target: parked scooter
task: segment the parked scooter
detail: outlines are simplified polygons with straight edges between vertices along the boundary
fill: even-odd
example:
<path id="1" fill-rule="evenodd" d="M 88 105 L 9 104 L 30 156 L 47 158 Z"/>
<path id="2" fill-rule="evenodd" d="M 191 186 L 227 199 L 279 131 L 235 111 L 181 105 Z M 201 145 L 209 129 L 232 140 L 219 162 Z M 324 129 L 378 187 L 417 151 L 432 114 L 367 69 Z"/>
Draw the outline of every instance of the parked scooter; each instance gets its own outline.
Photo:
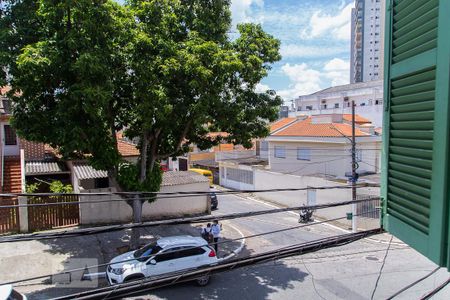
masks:
<path id="1" fill-rule="evenodd" d="M 308 223 L 313 221 L 312 217 L 314 210 L 306 207 L 302 209 L 301 208 L 299 215 L 299 223 Z"/>

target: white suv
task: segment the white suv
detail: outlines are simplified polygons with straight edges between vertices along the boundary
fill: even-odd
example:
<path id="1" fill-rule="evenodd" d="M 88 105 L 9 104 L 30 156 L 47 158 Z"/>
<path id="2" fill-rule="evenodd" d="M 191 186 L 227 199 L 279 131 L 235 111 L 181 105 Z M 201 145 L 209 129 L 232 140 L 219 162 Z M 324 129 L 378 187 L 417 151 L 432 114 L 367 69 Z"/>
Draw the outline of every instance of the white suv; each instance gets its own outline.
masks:
<path id="1" fill-rule="evenodd" d="M 108 282 L 112 285 L 151 276 L 155 276 L 187 269 L 197 268 L 197 267 L 216 264 L 218 261 L 215 251 L 211 248 L 203 238 L 190 236 L 174 236 L 170 237 L 159 238 L 156 242 L 149 244 L 138 250 L 125 253 L 112 259 L 106 273 Z M 209 280 L 209 275 L 201 278 L 197 279 L 197 283 L 202 286 L 208 284 Z"/>

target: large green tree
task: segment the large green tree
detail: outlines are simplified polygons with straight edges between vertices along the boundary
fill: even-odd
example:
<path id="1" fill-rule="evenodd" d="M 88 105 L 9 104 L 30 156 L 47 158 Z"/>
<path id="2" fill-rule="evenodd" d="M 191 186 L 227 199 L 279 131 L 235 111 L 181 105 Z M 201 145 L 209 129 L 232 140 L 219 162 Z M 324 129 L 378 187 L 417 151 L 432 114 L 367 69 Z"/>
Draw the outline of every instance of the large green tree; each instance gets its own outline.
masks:
<path id="1" fill-rule="evenodd" d="M 8 75 L 3 77 L 12 87 L 10 95 L 14 101 L 13 117 L 12 121 L 19 134 L 29 140 L 47 143 L 58 149 L 64 157 L 84 157 L 88 155 L 95 167 L 114 171 L 119 161 L 116 143 L 116 131 L 122 128 L 125 122 L 127 109 L 132 95 L 126 50 L 132 39 L 134 23 L 131 14 L 122 6 L 112 1 L 100 1 L 80 0 L 76 1 L 28 0 L 6 1 L 8 9 L 2 19 L 1 34 L 6 37 L 2 42 L 2 63 Z"/>
<path id="2" fill-rule="evenodd" d="M 275 119 L 281 100 L 273 91 L 256 92 L 256 86 L 267 74 L 272 63 L 279 60 L 279 41 L 263 31 L 259 24 L 238 24 L 239 36 L 231 40 L 228 33 L 231 27 L 230 0 L 131 0 L 123 6 L 111 0 L 7 0 L 8 8 L 2 15 L 0 33 L 7 38 L 0 52 L 0 61 L 5 72 L 1 78 L 12 86 L 11 94 L 15 103 L 13 123 L 20 135 L 30 140 L 47 143 L 59 149 L 65 157 L 88 156 L 95 167 L 109 170 L 112 178 L 116 178 L 121 187 L 129 190 L 158 191 L 162 176 L 157 165 L 158 161 L 186 152 L 189 144 L 194 143 L 201 148 L 209 148 L 225 139 L 229 142 L 250 147 L 252 138 L 268 135 L 267 122 Z M 138 139 L 141 157 L 137 166 L 121 164 L 115 139 L 117 130 L 124 130 L 128 137 Z M 137 197 L 133 204 L 134 222 L 139 222 L 143 203 Z M 227 137 L 208 138 L 210 131 L 227 131 Z M 24 9 L 28 20 L 19 15 Z"/>
<path id="3" fill-rule="evenodd" d="M 207 132 L 221 130 L 230 134 L 225 138 L 230 142 L 250 147 L 252 138 L 268 135 L 267 122 L 277 118 L 277 108 L 281 101 L 273 92 L 259 93 L 255 91 L 256 86 L 267 73 L 270 68 L 270 64 L 280 59 L 279 50 L 280 42 L 262 30 L 261 26 L 252 24 L 242 24 L 238 26 L 239 37 L 232 42 L 227 33 L 231 28 L 230 1 L 224 0 L 161 0 L 157 1 L 131 1 L 131 7 L 135 13 L 138 33 L 131 54 L 131 64 L 133 72 L 133 93 L 136 101 L 132 120 L 126 133 L 131 137 L 138 137 L 141 142 L 140 181 L 146 180 L 147 171 L 153 169 L 155 161 L 186 152 L 188 144 L 194 143 L 205 149 L 219 142 L 222 137 L 211 139 L 207 137 Z"/>

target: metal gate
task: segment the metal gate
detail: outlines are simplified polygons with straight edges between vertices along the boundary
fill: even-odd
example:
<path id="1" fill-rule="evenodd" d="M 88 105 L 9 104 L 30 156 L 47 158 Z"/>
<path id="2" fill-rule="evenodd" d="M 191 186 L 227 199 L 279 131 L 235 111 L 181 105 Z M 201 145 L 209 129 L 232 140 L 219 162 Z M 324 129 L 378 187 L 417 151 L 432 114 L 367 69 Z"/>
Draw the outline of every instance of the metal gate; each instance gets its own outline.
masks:
<path id="1" fill-rule="evenodd" d="M 20 227 L 19 224 L 19 212 L 17 207 L 12 208 L 0 208 L 0 234 L 14 232 L 18 232 Z M 0 206 L 18 205 L 18 198 L 0 198 Z"/>
<path id="2" fill-rule="evenodd" d="M 63 195 L 61 196 L 51 196 L 29 197 L 28 200 L 29 207 L 28 208 L 28 225 L 30 231 L 46 230 L 65 226 L 78 225 L 80 220 L 79 213 L 79 200 L 77 195 Z M 31 206 L 34 204 L 39 204 L 36 206 Z M 51 204 L 49 205 L 41 205 L 43 204 Z"/>

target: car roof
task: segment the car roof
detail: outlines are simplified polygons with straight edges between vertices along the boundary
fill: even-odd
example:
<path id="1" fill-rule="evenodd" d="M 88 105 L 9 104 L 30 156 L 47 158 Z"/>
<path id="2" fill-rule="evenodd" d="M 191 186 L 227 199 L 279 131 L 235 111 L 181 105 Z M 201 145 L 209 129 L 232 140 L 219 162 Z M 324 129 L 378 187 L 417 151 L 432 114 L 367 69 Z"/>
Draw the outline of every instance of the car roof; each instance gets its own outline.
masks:
<path id="1" fill-rule="evenodd" d="M 207 244 L 205 240 L 204 239 L 200 237 L 196 237 L 187 235 L 182 235 L 184 236 L 179 236 L 163 237 L 159 239 L 158 238 L 157 244 L 162 248 L 164 248 L 176 246 L 203 246 Z"/>

